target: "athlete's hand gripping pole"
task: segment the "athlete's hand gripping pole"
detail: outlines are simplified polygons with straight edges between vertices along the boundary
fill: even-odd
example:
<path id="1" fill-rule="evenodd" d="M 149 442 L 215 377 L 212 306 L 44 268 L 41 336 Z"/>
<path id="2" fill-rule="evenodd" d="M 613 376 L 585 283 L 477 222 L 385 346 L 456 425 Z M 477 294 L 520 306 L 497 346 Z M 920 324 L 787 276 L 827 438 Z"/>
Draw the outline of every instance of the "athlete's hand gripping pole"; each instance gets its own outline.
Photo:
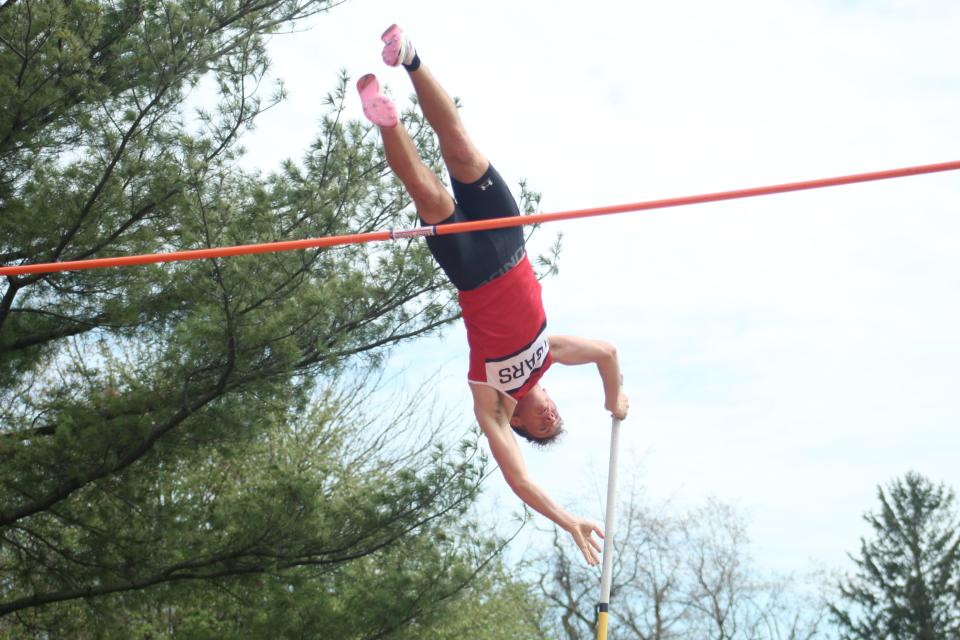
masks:
<path id="1" fill-rule="evenodd" d="M 619 437 L 621 422 L 617 417 L 613 417 L 612 422 L 606 508 L 604 530 L 604 539 L 602 557 L 601 593 L 598 610 L 597 640 L 607 640 L 608 614 L 611 587 L 614 544 L 615 504 L 618 459 Z"/>

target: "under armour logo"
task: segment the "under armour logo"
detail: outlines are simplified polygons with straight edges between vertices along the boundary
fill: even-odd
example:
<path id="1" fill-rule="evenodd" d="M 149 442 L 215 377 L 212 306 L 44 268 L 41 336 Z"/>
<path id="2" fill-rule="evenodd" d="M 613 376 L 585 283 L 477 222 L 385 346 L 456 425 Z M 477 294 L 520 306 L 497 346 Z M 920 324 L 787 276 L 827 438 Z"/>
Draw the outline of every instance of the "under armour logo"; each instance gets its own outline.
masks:
<path id="1" fill-rule="evenodd" d="M 486 189 L 492 186 L 493 186 L 493 179 L 488 177 L 485 182 L 479 185 L 479 187 L 482 191 L 486 191 Z"/>

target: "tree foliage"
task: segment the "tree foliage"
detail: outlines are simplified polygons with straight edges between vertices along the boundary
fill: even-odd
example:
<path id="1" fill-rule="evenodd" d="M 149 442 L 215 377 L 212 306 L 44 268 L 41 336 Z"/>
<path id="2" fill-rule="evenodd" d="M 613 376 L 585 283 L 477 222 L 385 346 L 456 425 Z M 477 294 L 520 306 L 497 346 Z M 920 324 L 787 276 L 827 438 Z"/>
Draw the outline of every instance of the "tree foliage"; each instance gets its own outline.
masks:
<path id="1" fill-rule="evenodd" d="M 436 331 L 457 316 L 452 292 L 421 241 L 11 278 L 0 284 L 0 635 L 36 633 L 59 637 L 127 637 L 131 628 L 147 636 L 225 637 L 256 628 L 285 638 L 320 629 L 324 637 L 387 637 L 416 622 L 424 626 L 445 600 L 462 593 L 503 543 L 469 527 L 467 514 L 484 473 L 474 438 L 458 449 L 444 448 L 427 434 L 400 444 L 396 434 L 426 425 L 401 403 L 392 416 L 371 416 L 363 391 L 391 345 Z M 264 37 L 331 6 L 327 0 L 9 0 L 0 4 L 0 263 L 33 263 L 271 241 L 407 226 L 416 220 L 401 186 L 387 170 L 375 128 L 343 118 L 347 81 L 344 75 L 326 101 L 319 131 L 303 158 L 267 175 L 238 168 L 239 139 L 258 114 L 282 97 L 282 90 L 265 100 L 259 87 L 268 67 Z M 413 112 L 404 116 L 424 159 L 439 170 L 437 142 Z M 217 93 L 198 114 L 186 112 L 183 101 L 209 79 Z"/>
<path id="2" fill-rule="evenodd" d="M 523 573 L 523 567 L 508 567 L 500 561 L 467 588 L 459 599 L 449 599 L 438 612 L 438 617 L 425 625 L 418 622 L 407 627 L 398 637 L 404 640 L 417 640 L 428 637 L 434 640 L 461 640 L 467 638 L 475 640 L 554 640 L 548 622 L 545 604 L 525 577 L 514 577 Z"/>
<path id="3" fill-rule="evenodd" d="M 942 484 L 937 485 L 915 471 L 889 483 L 886 491 L 878 486 L 879 509 L 863 516 L 873 531 L 872 539 L 861 539 L 860 556 L 852 558 L 857 568 L 855 574 L 841 581 L 837 601 L 829 607 L 843 638 L 854 640 L 943 640 L 960 637 L 960 520 L 955 509 L 955 494 Z"/>

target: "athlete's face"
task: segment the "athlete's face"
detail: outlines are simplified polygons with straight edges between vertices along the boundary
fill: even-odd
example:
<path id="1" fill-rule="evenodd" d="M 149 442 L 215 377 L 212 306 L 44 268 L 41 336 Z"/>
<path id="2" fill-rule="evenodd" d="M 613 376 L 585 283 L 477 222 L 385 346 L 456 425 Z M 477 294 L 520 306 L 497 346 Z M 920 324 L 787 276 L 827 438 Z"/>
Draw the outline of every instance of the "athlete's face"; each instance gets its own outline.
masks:
<path id="1" fill-rule="evenodd" d="M 514 414 L 515 424 L 521 427 L 532 436 L 539 439 L 552 437 L 560 428 L 562 421 L 559 415 L 556 404 L 543 388 L 537 386 L 522 400 Z"/>

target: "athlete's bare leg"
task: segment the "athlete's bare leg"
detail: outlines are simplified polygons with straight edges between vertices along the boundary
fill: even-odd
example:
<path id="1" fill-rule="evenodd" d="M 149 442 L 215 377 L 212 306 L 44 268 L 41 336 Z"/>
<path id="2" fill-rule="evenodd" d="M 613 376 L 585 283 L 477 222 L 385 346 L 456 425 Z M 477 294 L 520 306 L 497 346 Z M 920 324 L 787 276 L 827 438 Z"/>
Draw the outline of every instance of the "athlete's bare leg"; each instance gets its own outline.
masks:
<path id="1" fill-rule="evenodd" d="M 425 65 L 421 64 L 417 70 L 409 72 L 422 112 L 438 136 L 442 154 L 450 175 L 460 182 L 468 184 L 475 182 L 481 178 L 489 166 L 487 159 L 476 149 L 466 131 L 454 102 Z"/>
<path id="2" fill-rule="evenodd" d="M 454 201 L 439 179 L 421 160 L 414 144 L 399 118 L 393 101 L 380 93 L 379 84 L 373 74 L 362 77 L 357 83 L 366 116 L 379 128 L 383 141 L 385 153 L 389 166 L 401 181 L 413 201 L 418 213 L 426 224 L 437 224 L 448 218 L 454 211 Z"/>
<path id="3" fill-rule="evenodd" d="M 436 175 L 422 163 L 415 146 L 403 125 L 399 124 L 391 128 L 384 127 L 380 128 L 388 164 L 404 185 L 423 221 L 428 225 L 438 224 L 448 218 L 454 211 L 454 202 L 452 197 Z"/>
<path id="4" fill-rule="evenodd" d="M 388 66 L 402 66 L 408 71 L 424 115 L 438 136 L 443 157 L 451 176 L 460 182 L 470 184 L 480 179 L 489 167 L 488 161 L 475 147 L 466 132 L 454 102 L 427 68 L 422 63 L 412 42 L 398 25 L 393 24 L 381 36 L 384 46 L 382 57 Z"/>

